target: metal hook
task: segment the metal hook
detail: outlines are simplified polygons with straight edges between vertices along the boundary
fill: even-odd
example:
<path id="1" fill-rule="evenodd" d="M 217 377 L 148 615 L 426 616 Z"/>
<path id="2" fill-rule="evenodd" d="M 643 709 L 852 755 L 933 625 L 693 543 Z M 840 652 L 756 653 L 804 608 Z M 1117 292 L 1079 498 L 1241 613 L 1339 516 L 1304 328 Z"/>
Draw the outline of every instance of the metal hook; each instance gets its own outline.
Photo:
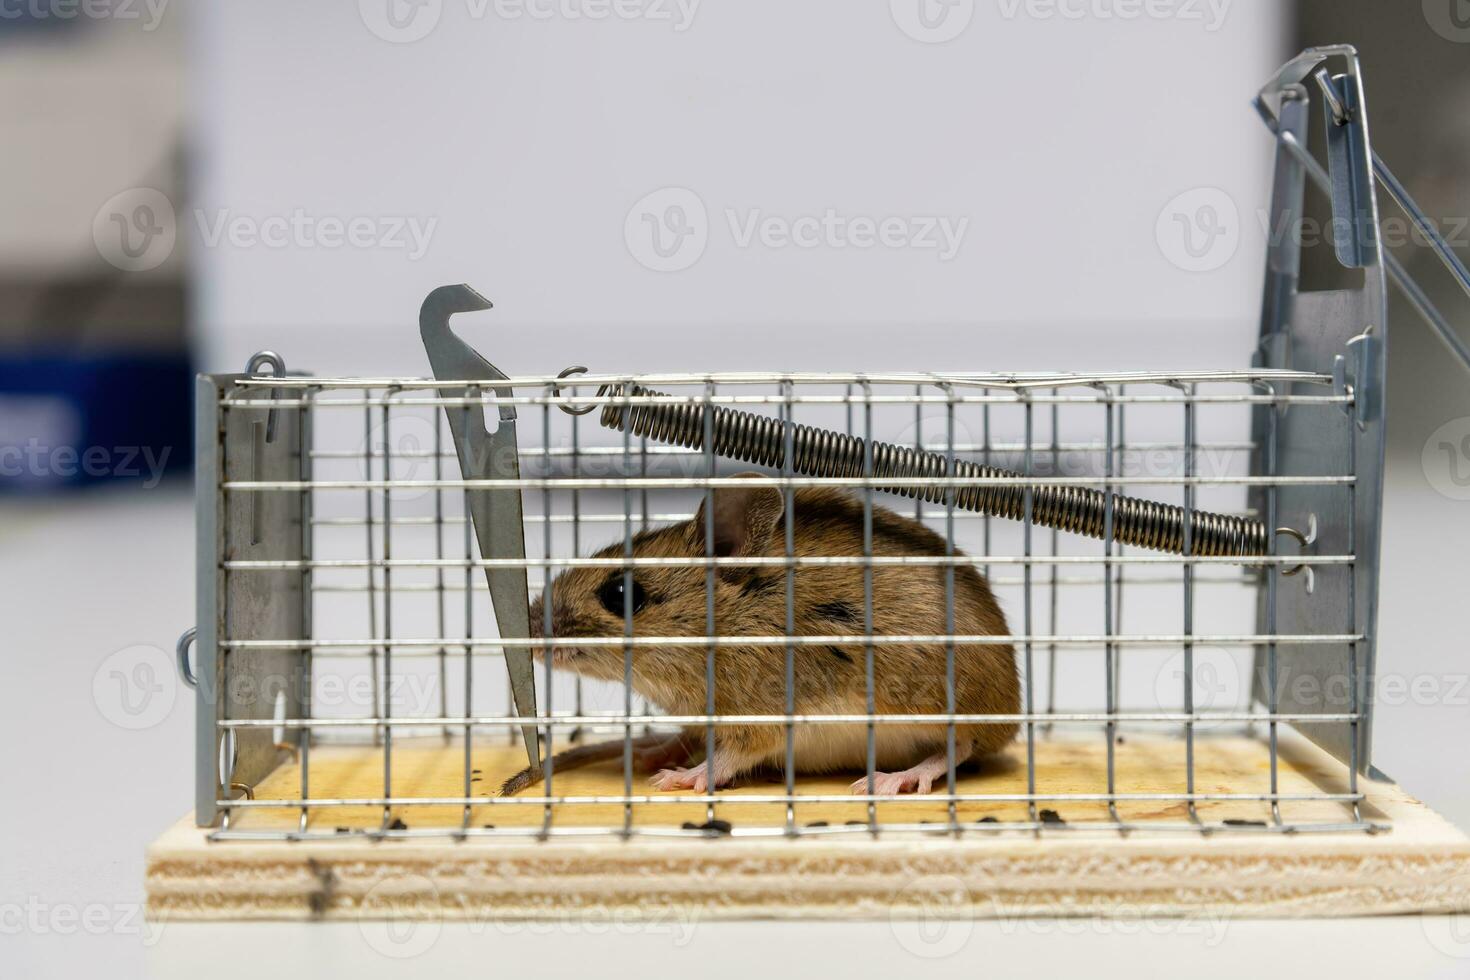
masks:
<path id="1" fill-rule="evenodd" d="M 273 368 L 272 377 L 283 377 L 286 373 L 284 359 L 276 352 L 269 350 L 263 350 L 254 354 L 247 363 L 245 374 L 253 377 L 262 376 L 261 368 L 268 364 Z M 275 441 L 277 422 L 277 410 L 273 408 L 268 412 L 267 421 L 266 441 L 271 444 Z M 273 400 L 279 397 L 279 390 L 274 390 L 272 394 Z"/>
<path id="2" fill-rule="evenodd" d="M 598 406 L 595 403 L 579 409 L 573 408 L 568 404 L 560 403 L 557 407 L 566 414 L 574 416 L 581 416 L 586 415 L 596 410 Z M 575 374 L 584 374 L 588 372 L 588 368 L 584 366 L 572 366 L 565 369 L 557 375 L 558 379 L 564 379 Z M 554 383 L 551 386 L 554 396 L 561 397 L 561 386 Z"/>
<path id="3" fill-rule="evenodd" d="M 1295 539 L 1304 550 L 1310 543 L 1310 538 L 1294 528 L 1286 527 L 1279 527 L 1274 530 L 1277 536 L 1285 535 Z M 1297 564 L 1287 569 L 1283 569 L 1281 575 L 1286 576 L 1294 576 L 1308 567 L 1304 564 Z"/>
<path id="4" fill-rule="evenodd" d="M 277 353 L 271 350 L 263 350 L 253 354 L 247 363 L 246 374 L 258 377 L 261 373 L 261 367 L 268 364 L 272 367 L 274 376 L 283 376 L 285 372 L 285 366 L 283 358 Z"/>
<path id="5" fill-rule="evenodd" d="M 1341 126 L 1346 124 L 1350 119 L 1350 114 L 1339 94 L 1335 83 L 1325 67 L 1314 72 L 1312 77 L 1321 90 L 1325 102 L 1336 125 Z"/>

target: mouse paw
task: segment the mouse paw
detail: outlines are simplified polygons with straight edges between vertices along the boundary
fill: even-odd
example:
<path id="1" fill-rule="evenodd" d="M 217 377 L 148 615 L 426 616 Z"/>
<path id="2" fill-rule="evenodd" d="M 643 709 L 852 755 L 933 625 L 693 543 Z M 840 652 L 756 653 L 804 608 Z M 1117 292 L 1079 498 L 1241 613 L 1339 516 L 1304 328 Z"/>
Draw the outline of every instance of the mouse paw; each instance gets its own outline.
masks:
<path id="1" fill-rule="evenodd" d="M 878 772 L 874 773 L 873 795 L 883 796 L 894 795 L 911 792 L 919 794 L 927 794 L 931 792 L 936 779 L 944 775 L 943 763 L 941 759 L 938 770 L 929 762 L 895 773 Z M 853 794 L 866 795 L 868 791 L 868 781 L 866 775 L 853 783 L 849 789 Z"/>
<path id="2" fill-rule="evenodd" d="M 909 771 L 895 773 L 875 772 L 872 791 L 874 795 L 885 796 L 914 791 L 918 787 L 919 779 Z M 851 783 L 850 793 L 864 795 L 868 793 L 868 780 L 865 776 Z"/>
<path id="3" fill-rule="evenodd" d="M 684 789 L 690 789 L 696 792 L 705 792 L 708 787 L 706 764 L 702 763 L 700 765 L 690 768 L 662 769 L 650 779 L 650 784 L 657 789 L 665 791 Z"/>

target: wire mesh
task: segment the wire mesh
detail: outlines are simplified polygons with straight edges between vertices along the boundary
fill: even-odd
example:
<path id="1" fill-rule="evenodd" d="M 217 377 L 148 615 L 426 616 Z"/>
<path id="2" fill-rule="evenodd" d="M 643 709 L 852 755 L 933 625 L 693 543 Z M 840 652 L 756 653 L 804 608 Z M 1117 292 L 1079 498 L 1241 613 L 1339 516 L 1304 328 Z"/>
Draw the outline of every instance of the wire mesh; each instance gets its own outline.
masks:
<path id="1" fill-rule="evenodd" d="M 219 645 L 224 683 L 242 652 L 277 649 L 297 653 L 306 692 L 299 717 L 219 718 L 218 735 L 269 727 L 300 776 L 291 795 L 222 798 L 221 839 L 373 835 L 785 834 L 1152 832 L 1226 833 L 1377 830 L 1360 812 L 1355 772 L 1346 787 L 1282 788 L 1278 727 L 1360 723 L 1368 706 L 1314 714 L 1279 713 L 1273 693 L 1293 651 L 1322 644 L 1354 648 L 1360 627 L 1322 634 L 1276 633 L 1276 590 L 1311 586 L 1314 569 L 1354 564 L 1354 554 L 1314 554 L 1269 534 L 1261 554 L 1197 554 L 1193 516 L 1207 512 L 1275 526 L 1277 488 L 1312 485 L 1352 494 L 1355 461 L 1316 473 L 1276 473 L 1274 421 L 1280 412 L 1321 412 L 1349 427 L 1351 400 L 1322 375 L 1280 371 L 1075 375 L 682 375 L 512 379 L 494 391 L 462 382 L 248 377 L 226 391 L 218 411 L 280 414 L 301 427 L 303 449 L 297 479 L 224 479 L 217 491 L 226 499 L 292 494 L 300 500 L 300 526 L 264 526 L 250 533 L 300 536 L 299 558 L 243 560 L 225 540 L 220 577 L 298 573 L 306 608 L 300 636 L 264 638 L 234 631 L 226 608 Z M 538 621 L 537 724 L 547 761 L 539 785 L 502 797 L 476 754 L 484 744 L 518 745 L 521 723 L 496 660 L 502 645 L 485 587 L 484 568 L 524 568 Z M 621 608 L 604 631 L 559 637 L 577 657 L 608 650 L 606 676 L 558 670 L 558 576 L 581 575 L 620 586 Z M 445 423 L 449 413 L 519 428 L 521 477 L 513 480 L 464 480 Z M 515 488 L 523 499 L 526 559 L 482 558 L 466 516 L 474 493 Z M 719 495 L 767 488 L 781 499 L 769 546 L 745 554 L 716 548 Z M 715 407 L 765 414 L 785 450 L 758 474 L 716 453 Z M 1197 784 L 1198 755 L 1222 736 L 1260 738 L 1269 764 L 1266 784 L 1222 789 Z M 371 747 L 381 760 L 380 791 L 355 797 L 314 792 L 312 752 L 340 746 Z M 1116 539 L 1120 493 L 1183 510 L 1178 553 L 1123 546 Z M 645 576 L 684 573 L 703 584 L 681 633 L 648 632 L 635 601 Z M 622 792 L 576 795 L 558 789 L 557 751 L 611 740 Z M 797 500 L 824 489 L 851 500 L 856 553 L 823 552 Z M 857 472 L 816 476 L 797 472 L 799 425 L 838 432 L 861 449 Z M 641 751 L 661 735 L 682 735 L 707 767 L 704 783 L 672 776 L 659 791 L 637 770 Z M 957 678 L 985 656 L 991 664 L 1014 658 L 1020 695 L 1006 710 L 974 710 Z M 1036 523 L 1040 495 L 1100 492 L 1100 539 Z M 1136 735 L 1178 746 L 1156 789 L 1121 786 L 1119 748 Z M 822 744 L 857 734 L 863 750 L 850 794 L 808 789 Z M 1004 630 L 960 630 L 956 580 L 960 574 L 982 574 L 1006 618 Z M 1092 785 L 1057 785 L 1046 770 L 1047 746 L 1082 741 L 1106 746 Z M 681 446 L 603 420 L 648 405 L 682 412 L 693 437 Z M 933 758 L 932 792 L 882 792 L 883 762 L 906 739 L 916 762 Z M 417 795 L 398 789 L 424 759 L 424 744 L 452 753 L 458 794 Z M 912 710 L 888 666 L 907 651 L 944 693 L 934 710 Z M 817 580 L 852 588 L 860 607 L 814 628 L 808 610 Z M 916 476 L 879 472 L 872 447 L 882 442 L 934 455 L 942 464 Z M 719 688 L 737 657 L 781 680 L 774 701 Z M 721 589 L 758 580 L 766 605 L 755 623 L 732 623 Z M 959 502 L 985 488 L 1020 493 L 1019 521 L 961 508 Z M 938 601 L 915 615 L 897 616 L 890 583 L 936 581 Z M 720 763 L 752 732 L 777 733 L 767 754 L 726 774 Z M 698 703 L 670 706 L 649 664 L 675 665 Z M 967 756 L 972 731 L 1016 730 L 1016 740 L 988 761 Z M 681 556 L 650 552 L 649 533 L 684 525 L 697 545 Z M 1001 756 L 1024 770 L 1024 791 L 987 781 L 985 767 Z M 801 819 L 816 804 L 856 804 L 862 816 L 839 824 Z M 861 685 L 834 688 L 819 657 L 850 659 Z M 922 526 L 934 535 L 932 548 L 889 547 L 895 529 Z M 1261 820 L 1210 816 L 1210 804 L 1261 806 Z M 380 814 L 374 825 L 341 827 L 335 814 L 365 806 Z M 660 821 L 662 808 L 699 806 L 702 823 Z M 749 824 L 741 808 L 776 804 L 779 821 Z M 1256 411 L 1267 417 L 1265 446 L 1242 437 Z M 299 814 L 290 828 L 253 821 L 263 812 Z M 1250 671 L 1264 672 L 1265 703 L 1251 703 Z M 458 818 L 422 824 L 415 814 L 448 806 Z M 938 804 L 943 817 L 919 823 L 904 810 Z M 506 821 L 500 813 L 540 807 L 539 822 Z M 1264 488 L 1265 513 L 1247 506 L 1248 489 Z M 1020 805 L 1002 818 L 978 815 L 997 805 Z M 1283 815 L 1282 806 L 1306 803 L 1310 816 Z M 753 793 L 747 780 L 763 772 L 770 781 Z M 225 752 L 220 784 L 232 785 Z"/>

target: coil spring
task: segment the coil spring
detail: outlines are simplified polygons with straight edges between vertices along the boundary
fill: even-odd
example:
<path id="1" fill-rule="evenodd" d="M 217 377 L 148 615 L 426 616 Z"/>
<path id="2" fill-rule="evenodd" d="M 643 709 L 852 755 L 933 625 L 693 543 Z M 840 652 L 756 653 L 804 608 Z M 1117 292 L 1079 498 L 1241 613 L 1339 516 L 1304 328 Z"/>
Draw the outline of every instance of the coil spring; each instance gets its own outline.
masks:
<path id="1" fill-rule="evenodd" d="M 623 432 L 628 418 L 634 435 L 697 450 L 704 449 L 705 411 L 712 411 L 713 454 L 768 468 L 783 468 L 786 436 L 781 420 L 725 407 L 688 403 L 622 405 L 607 403 L 600 416 L 601 425 Z M 1124 544 L 1178 554 L 1184 553 L 1185 508 L 1112 493 L 1113 539 Z M 797 476 L 855 478 L 864 476 L 864 441 L 856 436 L 794 423 L 791 435 L 793 455 L 789 470 Z M 1032 487 L 1032 523 L 1099 539 L 1106 533 L 1108 494 L 1093 488 L 1039 484 Z M 1246 556 L 1267 554 L 1269 539 L 1264 523 L 1247 518 L 1195 510 L 1190 513 L 1190 552 L 1197 556 Z M 952 488 L 957 509 L 1024 521 L 1026 492 L 1022 485 L 991 485 L 968 486 L 920 485 L 878 487 L 888 492 L 941 505 Z M 876 441 L 872 442 L 872 472 L 874 480 L 945 478 L 949 468 L 945 454 Z M 1023 478 L 1018 472 L 956 459 L 954 476 L 959 479 Z M 665 398 L 670 396 L 636 385 L 604 385 L 598 396 Z"/>

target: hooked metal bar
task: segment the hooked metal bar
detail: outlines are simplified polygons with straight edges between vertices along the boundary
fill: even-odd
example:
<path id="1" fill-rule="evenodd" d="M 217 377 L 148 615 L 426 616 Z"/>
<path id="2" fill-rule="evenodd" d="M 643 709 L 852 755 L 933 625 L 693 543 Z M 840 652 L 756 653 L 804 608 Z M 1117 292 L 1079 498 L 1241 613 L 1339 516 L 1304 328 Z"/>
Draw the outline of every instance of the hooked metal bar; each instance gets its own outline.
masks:
<path id="1" fill-rule="evenodd" d="M 437 287 L 424 301 L 420 315 L 421 336 L 436 379 L 487 380 L 499 398 L 510 398 L 512 389 L 494 385 L 509 379 L 449 329 L 449 319 L 453 314 L 491 309 L 491 302 L 466 284 Z M 485 428 L 482 413 L 445 410 L 464 479 L 520 479 L 515 406 L 502 401 L 498 408 L 499 423 L 493 434 Z M 521 494 L 515 488 L 468 491 L 470 513 L 482 559 L 526 559 Z M 502 641 L 530 639 L 529 592 L 525 567 L 486 566 L 486 578 Z M 506 646 L 504 653 L 514 705 L 519 717 L 534 718 L 536 712 L 533 659 L 530 646 Z M 528 723 L 521 728 L 531 767 L 540 765 L 537 726 Z"/>

